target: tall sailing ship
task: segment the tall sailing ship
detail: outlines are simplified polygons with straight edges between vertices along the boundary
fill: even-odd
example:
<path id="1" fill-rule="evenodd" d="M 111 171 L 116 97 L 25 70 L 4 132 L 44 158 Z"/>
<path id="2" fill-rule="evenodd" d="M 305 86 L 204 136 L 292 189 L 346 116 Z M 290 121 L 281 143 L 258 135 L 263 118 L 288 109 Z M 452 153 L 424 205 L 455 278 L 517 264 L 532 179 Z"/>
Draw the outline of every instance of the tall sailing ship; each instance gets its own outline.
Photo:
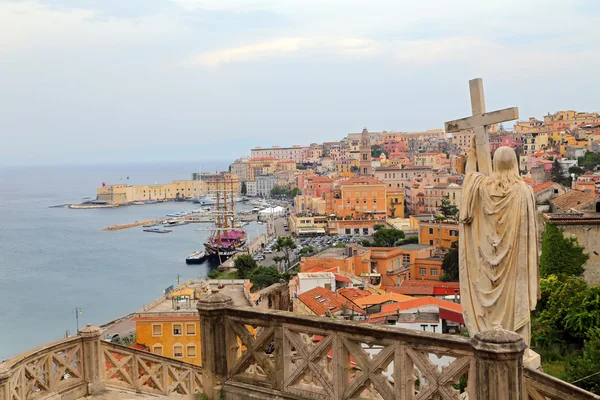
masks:
<path id="1" fill-rule="evenodd" d="M 232 256 L 242 247 L 247 243 L 247 233 L 241 227 L 236 225 L 235 202 L 235 194 L 233 190 L 233 182 L 231 178 L 223 177 L 222 183 L 217 174 L 216 178 L 215 209 L 214 207 L 215 222 L 214 231 L 204 244 L 208 256 L 223 259 Z"/>

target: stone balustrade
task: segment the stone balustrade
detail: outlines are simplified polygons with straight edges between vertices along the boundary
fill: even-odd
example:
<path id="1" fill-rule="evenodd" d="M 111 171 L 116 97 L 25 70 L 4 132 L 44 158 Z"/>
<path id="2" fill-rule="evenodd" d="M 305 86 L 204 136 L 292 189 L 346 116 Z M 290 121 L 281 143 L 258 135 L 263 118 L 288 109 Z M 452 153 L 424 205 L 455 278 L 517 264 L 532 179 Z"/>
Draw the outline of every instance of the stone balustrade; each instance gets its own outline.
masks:
<path id="1" fill-rule="evenodd" d="M 102 341 L 100 328 L 88 326 L 79 332 L 79 336 L 48 344 L 0 364 L 0 400 L 51 399 L 71 400 L 113 389 L 173 398 L 206 399 L 212 400 L 271 399 L 347 400 L 355 399 L 416 400 L 432 399 L 539 400 L 600 400 L 600 397 L 540 372 L 523 368 L 522 361 L 525 344 L 518 335 L 501 329 L 484 332 L 472 339 L 320 317 L 302 316 L 286 312 L 234 307 L 232 299 L 223 294 L 214 293 L 199 300 L 197 307 L 201 323 L 202 367 L 151 353 Z"/>
<path id="2" fill-rule="evenodd" d="M 293 314 L 288 312 L 234 307 L 231 299 L 224 294 L 215 293 L 197 302 L 201 325 L 204 394 L 210 399 L 260 399 L 296 399 L 333 400 L 368 399 L 405 400 L 440 399 L 531 400 L 600 399 L 599 397 L 542 373 L 523 369 L 522 358 L 526 345 L 519 335 L 501 329 L 483 332 L 472 339 L 355 322 Z"/>
<path id="3" fill-rule="evenodd" d="M 101 329 L 89 325 L 79 332 L 79 336 L 58 341 L 38 348 L 0 364 L 0 400 L 51 399 L 70 400 L 101 393 L 112 388 L 154 395 L 195 399 L 202 390 L 202 367 L 147 352 L 111 343 L 101 340 Z"/>

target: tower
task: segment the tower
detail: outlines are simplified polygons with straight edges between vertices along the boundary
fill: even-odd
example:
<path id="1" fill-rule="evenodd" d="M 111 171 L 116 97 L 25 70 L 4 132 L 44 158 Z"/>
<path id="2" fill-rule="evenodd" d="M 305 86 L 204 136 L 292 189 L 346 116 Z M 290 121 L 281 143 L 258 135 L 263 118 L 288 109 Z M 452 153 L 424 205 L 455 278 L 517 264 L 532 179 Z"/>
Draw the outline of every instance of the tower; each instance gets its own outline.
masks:
<path id="1" fill-rule="evenodd" d="M 360 147 L 360 157 L 359 176 L 372 176 L 372 163 L 371 152 L 370 135 L 366 128 L 361 132 Z"/>

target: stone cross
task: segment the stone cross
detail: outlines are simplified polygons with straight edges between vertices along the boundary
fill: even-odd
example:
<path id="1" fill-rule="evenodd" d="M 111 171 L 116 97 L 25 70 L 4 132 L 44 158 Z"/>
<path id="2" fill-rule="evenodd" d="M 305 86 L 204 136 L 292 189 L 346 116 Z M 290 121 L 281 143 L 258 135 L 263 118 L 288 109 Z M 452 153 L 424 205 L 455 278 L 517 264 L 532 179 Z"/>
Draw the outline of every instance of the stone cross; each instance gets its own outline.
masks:
<path id="1" fill-rule="evenodd" d="M 452 121 L 445 122 L 445 129 L 447 133 L 456 132 L 469 129 L 474 129 L 476 140 L 476 147 L 478 166 L 478 170 L 482 173 L 489 176 L 492 171 L 491 155 L 489 143 L 488 127 L 494 124 L 519 119 L 518 108 L 514 107 L 486 113 L 482 79 L 477 78 L 469 81 L 472 112 L 472 116 Z"/>

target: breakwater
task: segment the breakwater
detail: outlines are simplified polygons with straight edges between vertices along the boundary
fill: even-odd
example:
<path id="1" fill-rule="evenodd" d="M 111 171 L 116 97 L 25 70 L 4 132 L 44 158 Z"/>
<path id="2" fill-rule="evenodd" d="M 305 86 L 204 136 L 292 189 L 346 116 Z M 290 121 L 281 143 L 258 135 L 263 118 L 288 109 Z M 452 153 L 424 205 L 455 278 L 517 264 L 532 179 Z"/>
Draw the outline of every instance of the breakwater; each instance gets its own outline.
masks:
<path id="1" fill-rule="evenodd" d="M 139 226 L 156 224 L 160 222 L 162 220 L 158 219 L 149 219 L 151 220 L 138 221 L 131 223 L 119 225 L 115 225 L 103 228 L 104 231 L 112 231 L 126 229 Z"/>

